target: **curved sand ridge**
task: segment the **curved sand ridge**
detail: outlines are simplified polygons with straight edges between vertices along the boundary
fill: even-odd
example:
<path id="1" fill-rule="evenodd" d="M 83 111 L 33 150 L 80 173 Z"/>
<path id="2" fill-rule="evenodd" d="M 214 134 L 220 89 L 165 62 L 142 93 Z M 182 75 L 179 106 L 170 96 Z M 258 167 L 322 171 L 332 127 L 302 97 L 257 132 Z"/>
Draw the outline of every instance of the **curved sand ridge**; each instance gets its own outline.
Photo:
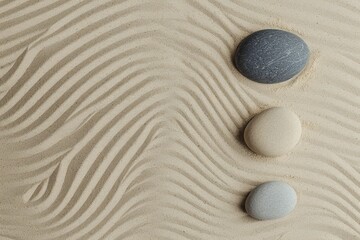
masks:
<path id="1" fill-rule="evenodd" d="M 360 235 L 360 162 L 360 126 L 358 120 L 360 116 L 360 86 L 359 1 L 302 1 L 263 1 L 258 3 L 247 1 L 121 1 L 6 1 L 0 2 L 0 61 L 2 77 L 0 83 L 0 236 L 10 239 L 169 239 L 358 239 Z M 250 33 L 263 28 L 281 28 L 298 34 L 308 43 L 311 50 L 311 60 L 304 72 L 293 81 L 279 85 L 261 85 L 247 80 L 236 71 L 230 58 L 240 40 Z M 241 137 L 246 122 L 257 113 L 272 106 L 287 106 L 299 115 L 303 124 L 303 135 L 300 143 L 290 155 L 275 160 L 257 156 L 247 149 Z M 246 194 L 258 184 L 272 180 L 282 180 L 294 187 L 299 197 L 298 206 L 288 217 L 274 221 L 256 221 L 247 216 L 242 209 Z"/>

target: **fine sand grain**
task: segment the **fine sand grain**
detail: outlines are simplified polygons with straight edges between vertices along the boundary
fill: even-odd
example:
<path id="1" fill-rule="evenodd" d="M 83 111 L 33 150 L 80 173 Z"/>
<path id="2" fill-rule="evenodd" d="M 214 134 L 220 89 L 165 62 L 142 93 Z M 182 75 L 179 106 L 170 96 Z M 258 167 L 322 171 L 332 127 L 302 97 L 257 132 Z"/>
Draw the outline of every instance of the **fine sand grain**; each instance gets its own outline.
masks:
<path id="1" fill-rule="evenodd" d="M 82 0 L 2 0 L 0 7 L 0 238 L 29 240 L 86 239 L 223 240 L 236 239 L 263 240 L 351 240 L 360 239 L 360 16 L 360 0 L 325 1 L 303 0 L 221 1 L 167 0 Z M 305 40 L 311 51 L 310 60 L 304 71 L 293 80 L 282 84 L 264 85 L 247 80 L 233 67 L 232 56 L 239 42 L 250 33 L 264 28 L 277 28 L 295 33 Z M 263 110 L 275 106 L 284 106 L 291 109 L 300 117 L 303 129 L 301 141 L 289 155 L 274 159 L 257 156 L 246 147 L 242 137 L 244 127 L 250 118 Z M 273 180 L 286 181 L 297 191 L 298 205 L 289 216 L 275 221 L 255 221 L 244 212 L 244 201 L 248 192 L 260 183 Z"/>

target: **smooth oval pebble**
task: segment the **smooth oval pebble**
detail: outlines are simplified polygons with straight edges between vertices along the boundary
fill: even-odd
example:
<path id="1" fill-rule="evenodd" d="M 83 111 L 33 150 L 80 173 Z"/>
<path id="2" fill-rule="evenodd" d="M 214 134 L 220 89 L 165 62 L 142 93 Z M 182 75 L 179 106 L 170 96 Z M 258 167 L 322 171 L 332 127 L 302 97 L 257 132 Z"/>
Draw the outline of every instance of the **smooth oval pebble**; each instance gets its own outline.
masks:
<path id="1" fill-rule="evenodd" d="M 288 153 L 296 146 L 300 139 L 302 130 L 301 123 L 297 115 L 290 110 L 284 107 L 274 107 L 264 111 L 252 118 L 245 128 L 244 135 L 244 139 L 247 146 L 254 152 L 261 155 L 271 157 L 277 157 Z"/>
<path id="2" fill-rule="evenodd" d="M 284 182 L 278 181 L 272 181 L 261 184 L 251 191 L 246 200 L 245 205 L 246 212 L 252 217 L 259 220 L 264 220 L 277 219 L 283 217 L 287 215 L 295 208 L 297 201 L 297 195 L 294 189 L 288 184 Z"/>
<path id="3" fill-rule="evenodd" d="M 302 71 L 307 63 L 309 56 L 309 49 L 306 43 L 301 38 L 294 34 L 286 31 L 274 29 L 264 29 L 251 34 L 240 43 L 235 54 L 235 64 L 237 69 L 246 77 L 259 83 L 279 83 L 290 79 Z"/>

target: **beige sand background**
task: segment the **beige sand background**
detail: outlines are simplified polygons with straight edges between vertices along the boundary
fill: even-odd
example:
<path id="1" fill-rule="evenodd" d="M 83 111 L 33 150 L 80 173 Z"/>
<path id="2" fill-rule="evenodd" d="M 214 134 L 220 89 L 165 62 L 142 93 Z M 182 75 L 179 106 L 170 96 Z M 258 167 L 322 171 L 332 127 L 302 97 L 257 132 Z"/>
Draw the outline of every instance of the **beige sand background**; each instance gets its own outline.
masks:
<path id="1" fill-rule="evenodd" d="M 227 240 L 231 239 L 262 240 L 351 240 L 360 239 L 360 21 L 360 1 L 298 0 L 229 1 L 141 0 L 117 1 L 101 0 L 42 0 L 2 0 L 0 4 L 0 191 L 0 239 L 96 239 L 182 239 Z M 238 73 L 231 62 L 231 57 L 239 41 L 252 32 L 266 28 L 280 28 L 299 34 L 311 48 L 311 61 L 303 73 L 291 82 L 279 85 L 262 85 L 249 81 Z M 272 106 L 288 106 L 300 116 L 303 126 L 302 141 L 290 155 L 277 159 L 267 159 L 252 154 L 243 144 L 241 135 L 247 121 L 255 114 Z M 248 217 L 241 208 L 246 194 L 258 184 L 270 180 L 282 180 L 292 184 L 299 196 L 298 207 L 289 217 L 273 221 L 256 221 Z"/>

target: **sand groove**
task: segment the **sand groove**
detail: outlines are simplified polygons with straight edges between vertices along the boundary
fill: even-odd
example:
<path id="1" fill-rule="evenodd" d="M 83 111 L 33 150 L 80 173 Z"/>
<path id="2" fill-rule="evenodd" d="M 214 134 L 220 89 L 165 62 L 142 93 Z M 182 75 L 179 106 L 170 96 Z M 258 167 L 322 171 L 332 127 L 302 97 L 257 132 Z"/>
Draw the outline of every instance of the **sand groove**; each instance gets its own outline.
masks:
<path id="1" fill-rule="evenodd" d="M 0 239 L 175 239 L 310 239 L 360 239 L 360 147 L 360 82 L 359 1 L 247 1 L 243 0 L 209 1 L 182 0 L 178 1 L 115 0 L 97 1 L 72 1 L 68 0 L 28 1 L 0 1 L 0 193 Z M 309 45 L 312 59 L 304 72 L 293 81 L 280 85 L 260 85 L 247 80 L 237 72 L 232 63 L 232 53 L 241 39 L 251 32 L 264 28 L 280 28 L 300 34 Z M 241 134 L 246 123 L 253 115 L 269 106 L 289 106 L 300 116 L 304 130 L 301 142 L 292 154 L 281 159 L 271 160 L 254 155 L 242 143 Z M 284 220 L 260 222 L 250 219 L 242 210 L 243 199 L 254 186 L 267 180 L 285 180 L 298 191 L 299 202 L 295 211 Z"/>

